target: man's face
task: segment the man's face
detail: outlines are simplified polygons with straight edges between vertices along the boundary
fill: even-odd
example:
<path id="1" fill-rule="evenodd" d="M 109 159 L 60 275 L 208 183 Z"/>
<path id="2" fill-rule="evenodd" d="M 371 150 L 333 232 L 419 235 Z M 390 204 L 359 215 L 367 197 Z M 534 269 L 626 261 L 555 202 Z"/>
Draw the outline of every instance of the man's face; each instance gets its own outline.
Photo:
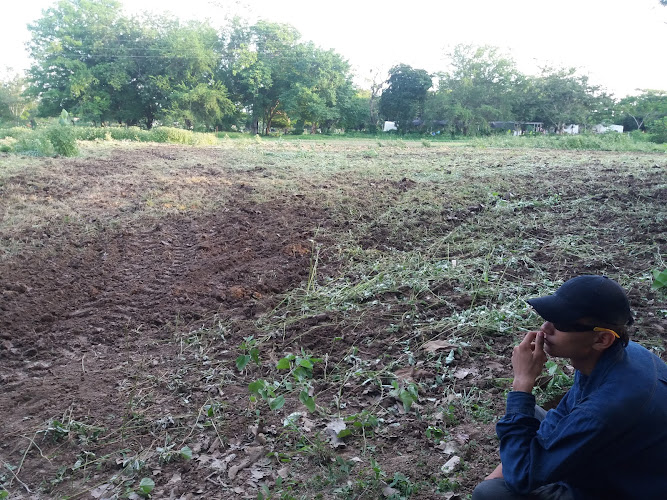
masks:
<path id="1" fill-rule="evenodd" d="M 549 356 L 575 359 L 587 357 L 593 352 L 592 347 L 597 336 L 592 330 L 588 332 L 574 331 L 558 331 L 552 322 L 546 322 L 540 327 L 544 334 L 544 350 Z"/>

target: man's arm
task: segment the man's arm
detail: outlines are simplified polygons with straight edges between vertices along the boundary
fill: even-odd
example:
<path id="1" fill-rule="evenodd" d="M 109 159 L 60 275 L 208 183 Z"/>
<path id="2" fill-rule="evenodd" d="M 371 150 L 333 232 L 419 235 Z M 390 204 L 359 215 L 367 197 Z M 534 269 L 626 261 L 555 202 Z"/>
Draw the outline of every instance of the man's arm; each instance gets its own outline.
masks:
<path id="1" fill-rule="evenodd" d="M 598 452 L 605 425 L 598 419 L 599 415 L 580 409 L 563 415 L 550 411 L 543 423 L 550 429 L 549 435 L 543 435 L 539 432 L 541 424 L 535 416 L 535 399 L 532 393 L 536 378 L 540 375 L 547 358 L 543 350 L 544 340 L 543 332 L 529 332 L 513 352 L 512 361 L 514 373 L 513 391 L 508 394 L 506 415 L 497 422 L 496 429 L 500 442 L 500 452 L 505 482 L 514 492 L 526 494 L 543 485 L 562 480 L 578 469 L 585 469 Z"/>
<path id="2" fill-rule="evenodd" d="M 531 394 L 537 377 L 541 374 L 546 359 L 546 355 L 543 350 L 544 338 L 543 332 L 529 332 L 524 338 L 520 345 L 514 348 L 512 359 L 514 373 L 513 390 Z M 503 478 L 502 462 L 484 480 L 490 479 Z"/>
<path id="3" fill-rule="evenodd" d="M 520 344 L 514 348 L 512 358 L 512 363 L 514 375 L 513 386 L 513 390 L 522 392 L 531 393 L 537 379 L 543 371 L 547 356 L 543 349 L 544 343 L 544 332 L 540 331 L 538 332 L 529 332 Z"/>
<path id="4" fill-rule="evenodd" d="M 508 396 L 506 415 L 501 418 L 495 426 L 500 442 L 500 454 L 503 465 L 503 476 L 509 488 L 520 494 L 526 494 L 543 485 L 564 480 L 585 470 L 595 461 L 599 459 L 600 450 L 606 446 L 613 435 L 595 413 L 580 408 L 566 415 L 559 415 L 555 412 L 549 412 L 542 424 L 550 429 L 547 436 L 540 432 L 540 423 L 534 416 L 534 395 L 513 390 Z"/>
<path id="5" fill-rule="evenodd" d="M 485 478 L 485 480 L 495 479 L 499 478 L 503 478 L 502 467 L 502 463 L 501 463 L 488 475 Z"/>

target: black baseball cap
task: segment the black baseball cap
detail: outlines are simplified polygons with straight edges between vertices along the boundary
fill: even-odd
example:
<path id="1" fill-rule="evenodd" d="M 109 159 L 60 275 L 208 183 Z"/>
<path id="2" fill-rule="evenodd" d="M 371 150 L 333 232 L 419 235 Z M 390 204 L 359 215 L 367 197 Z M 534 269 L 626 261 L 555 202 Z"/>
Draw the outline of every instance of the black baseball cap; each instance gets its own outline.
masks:
<path id="1" fill-rule="evenodd" d="M 591 318 L 609 325 L 632 325 L 633 319 L 628 298 L 622 287 L 615 281 L 605 276 L 591 275 L 583 275 L 568 280 L 552 295 L 531 299 L 527 301 L 545 321 L 564 323 L 572 323 L 582 318 Z"/>

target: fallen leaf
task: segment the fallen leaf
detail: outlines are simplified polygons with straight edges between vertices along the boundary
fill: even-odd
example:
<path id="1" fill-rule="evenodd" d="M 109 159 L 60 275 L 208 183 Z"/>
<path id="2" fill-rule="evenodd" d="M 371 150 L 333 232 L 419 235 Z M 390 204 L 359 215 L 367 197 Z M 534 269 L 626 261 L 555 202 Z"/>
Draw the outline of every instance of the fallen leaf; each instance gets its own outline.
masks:
<path id="1" fill-rule="evenodd" d="M 99 498 L 103 495 L 109 490 L 110 490 L 114 487 L 113 486 L 109 484 L 102 484 L 96 488 L 91 491 L 90 492 L 91 496 L 95 498 Z"/>
<path id="2" fill-rule="evenodd" d="M 451 441 L 447 442 L 442 441 L 437 446 L 436 444 L 435 448 L 440 449 L 443 453 L 447 455 L 451 455 L 457 452 L 457 449 L 455 445 Z"/>
<path id="3" fill-rule="evenodd" d="M 346 429 L 346 425 L 344 421 L 343 420 L 339 418 L 340 419 L 335 419 L 330 422 L 325 428 L 325 431 L 335 433 L 336 435 L 340 432 Z"/>
<path id="4" fill-rule="evenodd" d="M 260 480 L 269 475 L 267 472 L 257 468 L 252 468 L 250 472 L 251 472 L 251 475 L 252 479 Z"/>
<path id="5" fill-rule="evenodd" d="M 289 466 L 285 466 L 277 471 L 277 475 L 282 478 L 285 479 L 287 479 L 289 475 L 289 470 L 290 470 Z"/>
<path id="6" fill-rule="evenodd" d="M 421 369 L 419 369 L 414 372 L 413 377 L 415 379 L 419 380 L 425 378 L 435 378 L 435 374 L 432 372 L 427 370 Z"/>
<path id="7" fill-rule="evenodd" d="M 439 350 L 444 349 L 448 349 L 455 348 L 458 346 L 445 340 L 435 340 L 424 343 L 421 348 L 427 352 L 434 353 Z"/>
<path id="8" fill-rule="evenodd" d="M 462 368 L 457 368 L 453 375 L 457 379 L 461 380 L 468 376 L 471 372 L 470 370 Z"/>
<path id="9" fill-rule="evenodd" d="M 441 468 L 441 471 L 446 474 L 448 474 L 454 471 L 459 466 L 461 461 L 460 457 L 456 456 L 452 456 Z"/>
<path id="10" fill-rule="evenodd" d="M 303 428 L 306 432 L 310 432 L 316 425 L 313 421 L 304 416 L 303 419 Z"/>
<path id="11" fill-rule="evenodd" d="M 303 415 L 303 413 L 299 412 L 293 412 L 285 418 L 283 422 L 283 426 L 286 427 L 296 424 L 298 421 Z"/>
<path id="12" fill-rule="evenodd" d="M 212 454 L 214 453 L 221 444 L 221 443 L 220 439 L 216 437 L 216 438 L 211 445 L 208 450 L 209 453 Z"/>
<path id="13" fill-rule="evenodd" d="M 448 493 L 444 493 L 443 500 L 461 500 L 461 496 L 453 492 L 446 492 Z"/>
<path id="14" fill-rule="evenodd" d="M 382 492 L 385 497 L 391 497 L 399 494 L 401 492 L 400 491 L 389 486 L 387 486 L 383 488 Z"/>
<path id="15" fill-rule="evenodd" d="M 212 469 L 222 472 L 226 471 L 229 463 L 236 458 L 236 454 L 233 453 L 221 459 L 214 459 L 209 466 Z"/>
<path id="16" fill-rule="evenodd" d="M 399 380 L 403 380 L 409 382 L 413 382 L 413 379 L 414 367 L 406 367 L 398 370 L 394 372 L 394 374 Z"/>
<path id="17" fill-rule="evenodd" d="M 458 444 L 462 446 L 466 444 L 467 443 L 469 439 L 469 435 L 465 433 L 457 433 L 454 437 L 454 438 Z"/>
<path id="18" fill-rule="evenodd" d="M 346 429 L 346 423 L 341 419 L 334 419 L 326 426 L 324 430 L 330 442 L 332 447 L 337 448 L 346 445 L 338 436 L 340 432 Z"/>
<path id="19" fill-rule="evenodd" d="M 505 366 L 500 363 L 493 361 L 489 362 L 488 362 L 486 366 L 491 370 L 494 371 L 501 371 L 505 370 Z"/>

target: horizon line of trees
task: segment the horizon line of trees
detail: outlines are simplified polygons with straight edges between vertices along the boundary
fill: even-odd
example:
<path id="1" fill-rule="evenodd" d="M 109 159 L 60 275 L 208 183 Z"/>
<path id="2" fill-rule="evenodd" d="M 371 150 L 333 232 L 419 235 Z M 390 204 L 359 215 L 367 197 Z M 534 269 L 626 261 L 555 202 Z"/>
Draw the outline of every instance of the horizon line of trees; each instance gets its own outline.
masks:
<path id="1" fill-rule="evenodd" d="M 260 21 L 251 25 L 237 17 L 218 29 L 203 21 L 183 22 L 171 16 L 125 16 L 118 0 L 59 0 L 29 27 L 32 36 L 28 46 L 33 63 L 25 76 L 17 75 L 0 82 L 0 121 L 20 125 L 39 117 L 58 117 L 63 109 L 80 120 L 97 126 L 113 123 L 150 128 L 156 123 L 172 124 L 195 131 L 244 129 L 268 135 L 273 128 L 302 133 L 305 127 L 326 132 L 336 128 L 377 133 L 383 120 L 396 121 L 400 133 L 425 130 L 413 123 L 437 124 L 446 133 L 465 135 L 490 134 L 490 122 L 539 122 L 559 131 L 567 124 L 622 124 L 628 130 L 667 126 L 667 91 L 645 90 L 639 95 L 618 100 L 573 68 L 544 67 L 538 77 L 521 74 L 512 60 L 495 47 L 458 45 L 450 55 L 450 70 L 432 74 L 402 63 L 390 69 L 387 80 L 376 75 L 367 91 L 354 86 L 350 64 L 333 50 L 325 50 L 302 40 L 297 30 L 289 25 Z"/>

